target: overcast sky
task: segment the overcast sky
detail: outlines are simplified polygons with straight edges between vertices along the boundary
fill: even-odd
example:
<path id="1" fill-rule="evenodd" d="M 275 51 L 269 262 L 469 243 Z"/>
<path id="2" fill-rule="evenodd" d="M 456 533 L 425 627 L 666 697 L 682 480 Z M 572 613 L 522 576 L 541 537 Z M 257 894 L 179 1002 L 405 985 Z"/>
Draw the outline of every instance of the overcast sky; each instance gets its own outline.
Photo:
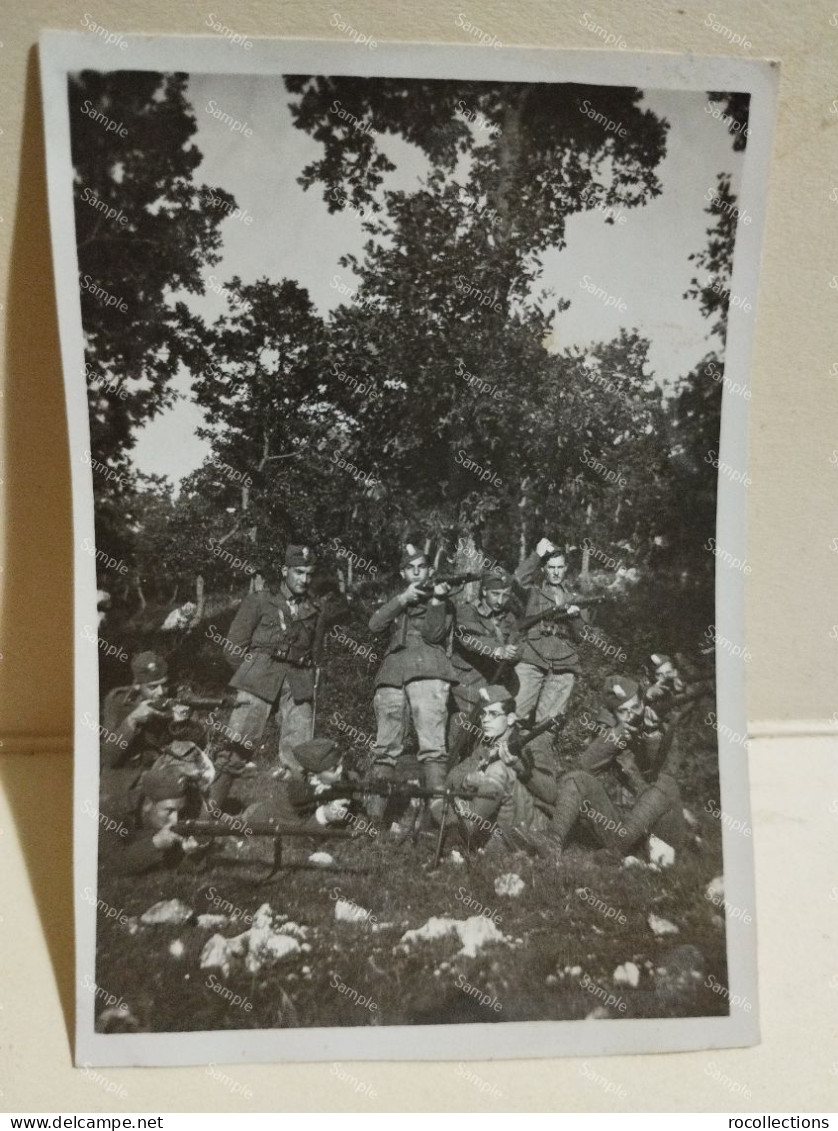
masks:
<path id="1" fill-rule="evenodd" d="M 707 190 L 715 187 L 718 172 L 730 172 L 734 196 L 738 196 L 744 153 L 734 153 L 725 124 L 705 111 L 706 95 L 702 92 L 647 91 L 642 106 L 669 120 L 666 157 L 657 170 L 663 193 L 646 207 L 624 210 L 625 223 L 608 225 L 596 209 L 567 219 L 565 250 L 546 253 L 540 285 L 571 301 L 570 308 L 556 317 L 553 349 L 615 338 L 623 326 L 650 338 L 650 363 L 661 383 L 666 383 L 688 372 L 707 350 L 707 322 L 700 315 L 697 301 L 681 298 L 695 270 L 687 256 L 706 247 Z M 328 214 L 319 185 L 305 191 L 295 182 L 304 166 L 322 154 L 322 146 L 292 125 L 285 86 L 277 76 L 193 75 L 188 90 L 199 127 L 193 139 L 205 158 L 194 174 L 197 182 L 229 190 L 252 223 L 230 217 L 220 223 L 223 243 L 221 263 L 205 272 L 208 289 L 239 275 L 246 284 L 264 276 L 277 281 L 288 276 L 307 289 L 318 312 L 325 317 L 342 299 L 330 282 L 337 272 L 351 286 L 355 278 L 337 263 L 346 252 L 361 253 L 365 235 L 355 212 Z M 140 430 L 132 458 L 140 471 L 168 476 L 176 484 L 205 460 L 210 446 L 193 435 L 204 414 L 193 402 L 181 401 Z M 398 169 L 385 180 L 385 188 L 411 188 L 428 169 L 424 154 L 391 134 L 376 140 Z M 227 311 L 224 296 L 209 289 L 205 296 L 178 295 L 209 322 Z M 579 285 L 584 275 L 624 302 L 625 312 L 609 308 Z M 214 115 L 224 112 L 253 132 L 233 131 Z M 184 373 L 175 382 L 178 391 L 189 395 L 190 378 Z"/>

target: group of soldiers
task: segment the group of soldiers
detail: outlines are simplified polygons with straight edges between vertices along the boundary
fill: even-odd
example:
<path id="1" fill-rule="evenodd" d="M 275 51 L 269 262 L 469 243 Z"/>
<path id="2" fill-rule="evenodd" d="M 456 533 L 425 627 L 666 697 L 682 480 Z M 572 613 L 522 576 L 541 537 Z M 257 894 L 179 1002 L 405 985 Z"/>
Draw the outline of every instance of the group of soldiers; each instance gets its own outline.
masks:
<path id="1" fill-rule="evenodd" d="M 575 596 L 568 584 L 566 552 L 545 537 L 513 574 L 496 564 L 480 573 L 478 597 L 456 606 L 450 597 L 457 582 L 435 573 L 425 551 L 409 542 L 400 557 L 401 590 L 372 614 L 368 630 L 387 639 L 373 697 L 377 731 L 363 775 L 350 774 L 338 742 L 315 735 L 320 650 L 333 612 L 310 592 L 316 562 L 310 547 L 289 545 L 275 581 L 245 596 L 229 629 L 223 652 L 235 670 L 229 685 L 234 696 L 226 724 L 212 724 L 225 739 L 210 759 L 205 728 L 187 704 L 166 699 L 168 672 L 165 660 L 148 651 L 132 658 L 133 684 L 110 691 L 102 710 L 103 798 L 126 801 L 134 825 L 114 864 L 131 873 L 180 864 L 207 851 L 200 838 L 176 831 L 185 817 L 224 817 L 235 811 L 235 781 L 266 773 L 254 760 L 273 714 L 278 736 L 277 757 L 271 768 L 269 797 L 245 809 L 248 822 L 268 818 L 318 834 L 357 823 L 358 803 L 367 819 L 396 839 L 404 838 L 406 813 L 415 821 L 417 805 L 401 804 L 410 724 L 416 733 L 421 778 L 414 793 L 427 801 L 422 819 L 451 850 L 560 852 L 576 836 L 622 855 L 638 852 L 651 835 L 677 850 L 687 837 L 679 784 L 678 720 L 708 685 L 689 687 L 668 655 L 652 654 L 645 681 L 618 674 L 605 679 L 600 712 L 583 723 L 593 736 L 570 770 L 560 773 L 555 747 L 581 669 L 578 645 L 590 621 L 589 600 Z"/>

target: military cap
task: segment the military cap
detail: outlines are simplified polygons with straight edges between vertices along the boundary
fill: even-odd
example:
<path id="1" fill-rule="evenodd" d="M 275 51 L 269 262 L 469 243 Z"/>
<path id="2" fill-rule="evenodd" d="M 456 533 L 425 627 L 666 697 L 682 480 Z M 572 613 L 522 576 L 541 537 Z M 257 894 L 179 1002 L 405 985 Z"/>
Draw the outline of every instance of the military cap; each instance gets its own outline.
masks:
<path id="1" fill-rule="evenodd" d="M 508 688 L 495 684 L 480 688 L 479 695 L 484 705 L 488 705 L 496 703 L 505 704 L 514 699 Z"/>
<path id="2" fill-rule="evenodd" d="M 630 678 L 616 675 L 611 675 L 606 678 L 603 685 L 604 693 L 608 701 L 615 706 L 619 706 L 631 699 L 638 694 L 639 688 L 638 682 Z"/>
<path id="3" fill-rule="evenodd" d="M 407 542 L 403 548 L 400 560 L 400 568 L 404 569 L 413 562 L 419 559 L 427 560 L 427 555 L 423 550 L 417 547 L 413 543 Z"/>
<path id="4" fill-rule="evenodd" d="M 148 770 L 142 776 L 139 783 L 143 794 L 147 799 L 158 802 L 164 800 L 184 797 L 187 790 L 187 781 L 182 771 L 171 765 L 166 765 L 161 767 Z"/>
<path id="5" fill-rule="evenodd" d="M 566 559 L 568 555 L 563 545 L 554 543 L 552 545 L 553 548 L 544 555 L 543 562 L 545 564 L 557 556 L 561 556 Z"/>
<path id="6" fill-rule="evenodd" d="M 292 754 L 304 769 L 317 773 L 318 772 L 335 768 L 340 761 L 341 756 L 334 741 L 330 739 L 315 739 L 298 744 L 292 748 Z"/>
<path id="7" fill-rule="evenodd" d="M 481 586 L 484 590 L 503 589 L 511 588 L 513 583 L 512 577 L 508 571 L 502 567 L 495 566 L 489 569 L 484 569 L 481 574 Z"/>
<path id="8" fill-rule="evenodd" d="M 291 544 L 286 549 L 284 563 L 286 567 L 312 567 L 315 563 L 315 559 L 311 550 L 308 546 Z"/>
<path id="9" fill-rule="evenodd" d="M 136 654 L 130 663 L 135 683 L 142 684 L 164 680 L 168 674 L 168 664 L 154 652 L 149 651 Z"/>
<path id="10" fill-rule="evenodd" d="M 656 670 L 668 663 L 672 663 L 671 657 L 662 653 L 652 653 L 650 659 L 653 669 Z"/>
<path id="11" fill-rule="evenodd" d="M 201 753 L 200 747 L 194 742 L 190 740 L 172 740 L 165 748 L 167 754 L 171 757 L 178 761 L 185 761 Z"/>

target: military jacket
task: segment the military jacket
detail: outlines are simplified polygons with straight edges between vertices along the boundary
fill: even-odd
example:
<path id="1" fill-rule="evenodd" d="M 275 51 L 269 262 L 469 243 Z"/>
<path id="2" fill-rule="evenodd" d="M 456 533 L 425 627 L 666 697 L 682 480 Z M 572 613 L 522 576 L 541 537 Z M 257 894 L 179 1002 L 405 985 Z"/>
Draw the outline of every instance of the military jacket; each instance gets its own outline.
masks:
<path id="1" fill-rule="evenodd" d="M 237 669 L 230 682 L 231 687 L 249 692 L 268 702 L 275 702 L 286 679 L 293 697 L 299 701 L 311 700 L 314 692 L 314 647 L 324 613 L 319 603 L 308 596 L 298 601 L 293 600 L 284 585 L 275 590 L 267 588 L 245 596 L 227 633 L 228 645 L 224 646 L 225 659 Z"/>

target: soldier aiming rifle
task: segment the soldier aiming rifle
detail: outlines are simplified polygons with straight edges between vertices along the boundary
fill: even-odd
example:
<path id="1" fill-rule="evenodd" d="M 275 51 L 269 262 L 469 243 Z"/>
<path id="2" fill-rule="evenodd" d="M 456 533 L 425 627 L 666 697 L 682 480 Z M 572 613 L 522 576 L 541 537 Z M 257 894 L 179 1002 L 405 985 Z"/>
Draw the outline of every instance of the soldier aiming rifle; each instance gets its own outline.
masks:
<path id="1" fill-rule="evenodd" d="M 425 788 L 432 790 L 442 788 L 446 772 L 446 728 L 449 687 L 456 677 L 445 647 L 454 624 L 454 607 L 448 599 L 450 584 L 433 578 L 426 554 L 411 543 L 406 543 L 401 555 L 399 568 L 406 587 L 374 613 L 369 622 L 369 630 L 375 634 L 390 633 L 384 658 L 376 678 L 374 704 L 377 726 L 372 772 L 375 781 L 392 782 L 406 743 L 408 718 L 412 716 L 418 739 L 418 759 L 423 768 Z M 367 813 L 375 820 L 382 820 L 386 803 L 380 796 L 370 796 Z"/>

